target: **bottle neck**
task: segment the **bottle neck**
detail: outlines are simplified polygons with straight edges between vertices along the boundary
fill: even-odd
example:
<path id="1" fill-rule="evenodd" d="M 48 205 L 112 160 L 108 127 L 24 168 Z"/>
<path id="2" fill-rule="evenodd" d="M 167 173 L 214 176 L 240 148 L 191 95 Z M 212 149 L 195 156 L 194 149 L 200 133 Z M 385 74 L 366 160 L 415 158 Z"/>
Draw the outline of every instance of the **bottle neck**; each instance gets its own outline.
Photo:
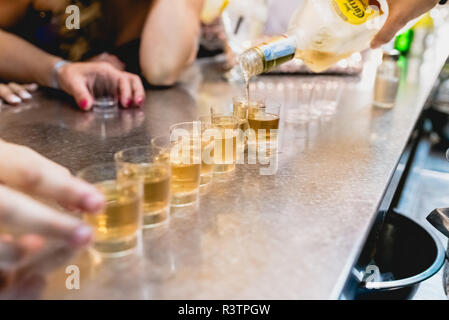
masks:
<path id="1" fill-rule="evenodd" d="M 257 48 L 257 49 L 263 57 L 264 63 L 264 70 L 265 72 L 274 68 L 294 58 L 296 50 L 296 42 L 294 37 L 288 36 L 284 36 L 282 37 Z"/>

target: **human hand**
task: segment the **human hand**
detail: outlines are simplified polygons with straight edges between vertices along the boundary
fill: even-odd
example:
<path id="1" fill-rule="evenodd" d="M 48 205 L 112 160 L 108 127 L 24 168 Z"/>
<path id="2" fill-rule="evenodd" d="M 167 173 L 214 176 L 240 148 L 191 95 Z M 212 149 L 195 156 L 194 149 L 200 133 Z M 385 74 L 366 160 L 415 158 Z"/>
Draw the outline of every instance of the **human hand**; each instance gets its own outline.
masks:
<path id="1" fill-rule="evenodd" d="M 141 106 L 145 98 L 145 92 L 140 77 L 134 74 L 121 71 L 116 68 L 107 62 L 80 62 L 78 63 L 69 63 L 65 65 L 58 70 L 58 78 L 61 89 L 75 98 L 80 108 L 84 110 L 90 110 L 93 104 L 94 98 L 91 88 L 93 87 L 97 78 L 107 79 L 110 84 L 111 95 L 118 97 L 121 104 L 125 109 L 133 105 L 137 106 Z"/>
<path id="2" fill-rule="evenodd" d="M 3 100 L 7 103 L 11 105 L 16 105 L 24 101 L 32 99 L 32 95 L 29 93 L 35 91 L 39 88 L 37 84 L 19 84 L 11 82 L 7 84 L 0 84 L 0 100 Z"/>
<path id="3" fill-rule="evenodd" d="M 7 226 L 22 233 L 53 237 L 63 240 L 71 247 L 77 248 L 85 245 L 92 239 L 92 232 L 91 228 L 75 217 L 61 213 L 51 207 L 32 198 L 37 198 L 47 201 L 56 203 L 69 210 L 78 210 L 95 213 L 102 209 L 104 205 L 104 196 L 93 186 L 72 176 L 67 169 L 43 157 L 29 148 L 0 141 L 0 181 L 4 184 L 0 186 L 0 226 Z M 40 241 L 38 236 L 37 238 L 36 242 Z"/>
<path id="4" fill-rule="evenodd" d="M 75 254 L 74 250 L 67 246 L 51 243 L 46 243 L 41 239 L 39 242 L 39 237 L 34 235 L 23 236 L 16 239 L 8 235 L 0 235 L 0 300 L 9 299 L 39 299 L 46 285 L 45 275 L 56 268 L 65 264 Z"/>
<path id="5" fill-rule="evenodd" d="M 389 42 L 396 34 L 396 33 L 410 21 L 416 18 L 430 10 L 438 4 L 439 0 L 387 0 L 389 8 L 389 15 L 385 24 L 381 30 L 377 34 L 371 42 L 371 48 L 375 49 Z"/>

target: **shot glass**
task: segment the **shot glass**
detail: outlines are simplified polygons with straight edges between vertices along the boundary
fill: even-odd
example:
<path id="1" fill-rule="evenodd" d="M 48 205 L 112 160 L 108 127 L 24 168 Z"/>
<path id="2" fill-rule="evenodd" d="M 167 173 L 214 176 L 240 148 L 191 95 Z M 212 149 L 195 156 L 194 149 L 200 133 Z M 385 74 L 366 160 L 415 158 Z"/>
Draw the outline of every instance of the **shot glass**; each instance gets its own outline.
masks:
<path id="1" fill-rule="evenodd" d="M 253 144 L 256 143 L 256 148 L 258 153 L 264 153 L 268 155 L 277 152 L 278 140 L 278 133 L 280 122 L 280 112 L 281 108 L 280 105 L 266 105 L 262 106 L 250 107 L 248 114 L 248 121 L 250 129 L 254 131 L 255 140 L 251 138 L 249 144 Z"/>
<path id="2" fill-rule="evenodd" d="M 214 164 L 215 162 L 214 170 L 215 174 L 220 174 L 229 173 L 235 170 L 238 159 L 240 154 L 243 149 L 242 146 L 243 144 L 242 137 L 239 133 L 240 120 L 233 115 L 213 108 L 211 110 L 211 126 L 212 134 L 214 137 Z"/>
<path id="3" fill-rule="evenodd" d="M 201 117 L 198 121 L 192 122 L 187 122 L 176 124 L 170 127 L 170 134 L 176 137 L 183 134 L 181 133 L 188 134 L 189 139 L 195 139 L 199 140 L 198 146 L 201 145 L 201 173 L 200 186 L 204 187 L 208 185 L 212 182 L 213 178 L 213 174 L 214 162 L 213 158 L 214 150 L 213 139 L 203 134 L 211 125 L 210 117 Z"/>
<path id="4" fill-rule="evenodd" d="M 311 108 L 311 112 L 312 118 L 328 117 L 333 115 L 336 111 L 340 100 L 343 87 L 342 82 L 334 78 L 320 78 L 315 80 L 314 85 L 314 90 L 312 96 Z"/>
<path id="5" fill-rule="evenodd" d="M 116 162 L 122 169 L 120 173 L 126 176 L 136 176 L 143 180 L 143 228 L 150 228 L 162 225 L 168 223 L 170 210 L 170 191 L 171 175 L 170 166 L 165 163 L 154 163 L 153 151 L 151 146 L 140 146 L 125 149 L 115 154 L 114 158 Z"/>
<path id="6" fill-rule="evenodd" d="M 94 98 L 93 105 L 93 111 L 97 114 L 106 118 L 110 118 L 115 116 L 118 111 L 118 94 L 117 89 L 113 81 L 109 77 L 102 75 L 96 75 L 89 87 L 90 92 Z"/>
<path id="7" fill-rule="evenodd" d="M 190 141 L 188 143 L 177 141 L 172 141 L 169 136 L 159 136 L 152 139 L 152 147 L 155 155 L 154 159 L 155 163 L 165 163 L 170 165 L 171 171 L 171 199 L 170 203 L 171 207 L 184 207 L 194 205 L 197 201 L 199 197 L 199 193 L 201 170 L 201 153 L 196 144 Z"/>
<path id="8" fill-rule="evenodd" d="M 264 100 L 261 99 L 248 101 L 247 97 L 240 96 L 233 98 L 233 116 L 239 119 L 240 139 L 245 152 L 248 148 L 248 140 L 247 131 L 249 128 L 248 117 L 248 113 L 250 108 L 254 108 L 263 107 L 265 104 Z"/>
<path id="9" fill-rule="evenodd" d="M 114 163 L 106 163 L 88 167 L 82 170 L 78 173 L 78 177 L 94 185 L 105 195 L 106 203 L 104 210 L 98 214 L 92 215 L 84 214 L 83 219 L 94 228 L 94 243 L 92 248 L 94 252 L 106 257 L 119 257 L 132 253 L 137 246 L 142 223 L 142 180 L 134 176 L 121 176 L 119 167 Z"/>

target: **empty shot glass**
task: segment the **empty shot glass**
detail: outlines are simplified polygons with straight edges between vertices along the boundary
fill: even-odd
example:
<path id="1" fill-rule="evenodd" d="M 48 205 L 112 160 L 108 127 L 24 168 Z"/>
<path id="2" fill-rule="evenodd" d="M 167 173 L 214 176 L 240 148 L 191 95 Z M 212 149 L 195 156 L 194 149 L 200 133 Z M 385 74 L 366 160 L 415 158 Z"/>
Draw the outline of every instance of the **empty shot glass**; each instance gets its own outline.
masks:
<path id="1" fill-rule="evenodd" d="M 118 89 L 117 89 L 114 81 L 105 75 L 101 75 L 97 74 L 89 86 L 89 90 L 92 95 L 94 99 L 93 104 L 93 111 L 97 114 L 106 118 L 110 118 L 115 116 L 118 111 Z"/>
<path id="2" fill-rule="evenodd" d="M 292 98 L 290 104 L 286 113 L 286 122 L 293 123 L 304 123 L 308 122 L 311 118 L 310 114 L 311 110 L 312 95 L 314 91 L 314 84 L 309 80 L 303 80 L 299 84 L 295 84 L 291 91 Z"/>
<path id="3" fill-rule="evenodd" d="M 322 117 L 326 118 L 335 114 L 340 101 L 343 85 L 342 81 L 338 79 L 330 77 L 320 78 L 315 79 L 314 86 L 314 90 L 312 96 L 311 108 L 311 112 L 312 118 L 317 119 Z"/>
<path id="4" fill-rule="evenodd" d="M 132 253 L 137 246 L 142 223 L 142 180 L 134 176 L 121 176 L 119 167 L 114 163 L 106 163 L 91 166 L 84 169 L 79 172 L 78 177 L 96 186 L 104 195 L 106 200 L 106 204 L 102 212 L 94 215 L 88 214 L 83 215 L 83 219 L 94 228 L 94 241 L 92 249 L 97 253 L 103 256 L 110 257 L 117 257 L 126 255 Z"/>
<path id="5" fill-rule="evenodd" d="M 143 228 L 151 228 L 168 223 L 170 210 L 170 196 L 171 170 L 169 165 L 165 163 L 154 163 L 153 151 L 151 146 L 140 146 L 125 149 L 115 154 L 114 158 L 117 164 L 123 168 L 120 173 L 126 176 L 136 176 L 143 180 Z"/>

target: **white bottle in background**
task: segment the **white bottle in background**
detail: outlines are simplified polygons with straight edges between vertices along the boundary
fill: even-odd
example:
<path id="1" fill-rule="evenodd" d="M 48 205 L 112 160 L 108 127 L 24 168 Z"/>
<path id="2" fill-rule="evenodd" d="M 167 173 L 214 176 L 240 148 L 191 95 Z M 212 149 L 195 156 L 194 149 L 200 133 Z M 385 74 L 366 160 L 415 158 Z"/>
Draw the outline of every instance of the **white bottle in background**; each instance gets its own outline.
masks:
<path id="1" fill-rule="evenodd" d="M 401 54 L 397 50 L 391 49 L 384 49 L 382 61 L 377 70 L 374 89 L 374 98 L 373 105 L 380 108 L 388 109 L 393 108 L 395 104 L 399 86 L 401 74 L 401 70 L 398 64 L 398 60 Z"/>

